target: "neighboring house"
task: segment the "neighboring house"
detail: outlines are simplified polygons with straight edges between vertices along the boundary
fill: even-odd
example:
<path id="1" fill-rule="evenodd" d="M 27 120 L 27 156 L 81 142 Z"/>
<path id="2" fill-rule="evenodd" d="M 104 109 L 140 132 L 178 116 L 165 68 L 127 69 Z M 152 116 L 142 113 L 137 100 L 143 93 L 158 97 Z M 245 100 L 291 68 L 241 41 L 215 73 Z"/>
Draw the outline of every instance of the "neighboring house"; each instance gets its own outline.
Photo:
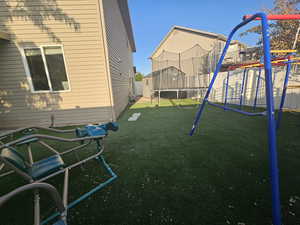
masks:
<path id="1" fill-rule="evenodd" d="M 180 67 L 181 70 L 187 74 L 190 74 L 189 68 L 184 68 L 183 64 L 189 59 L 196 58 L 203 55 L 207 55 L 210 60 L 211 67 L 214 68 L 227 39 L 224 35 L 214 33 L 180 26 L 173 26 L 157 47 L 152 54 L 150 58 L 152 61 L 152 72 L 157 70 L 157 68 L 161 69 L 165 67 L 169 67 L 171 62 L 173 67 L 174 66 Z M 232 61 L 232 59 L 236 60 L 239 55 L 239 51 L 244 48 L 244 45 L 237 41 L 232 41 L 232 42 L 228 50 L 228 54 L 226 58 L 227 61 Z M 195 63 L 190 63 L 191 65 Z M 173 62 L 178 61 L 180 62 Z"/>
<path id="2" fill-rule="evenodd" d="M 173 26 L 157 47 L 152 54 L 150 58 L 155 58 L 159 56 L 163 51 L 167 51 L 177 53 L 183 52 L 195 46 L 196 45 L 200 45 L 201 48 L 207 51 L 211 51 L 217 44 L 224 45 L 226 38 L 224 35 L 217 34 L 200 30 L 193 29 L 185 27 L 179 26 Z"/>
<path id="3" fill-rule="evenodd" d="M 16 1 L 0 0 L 0 32 L 0 37 L 8 40 L 8 33 L 10 41 L 0 41 L 0 128 L 9 128 L 34 125 L 57 126 L 92 123 L 96 123 L 115 120 L 126 107 L 132 93 L 134 78 L 132 53 L 136 51 L 127 0 L 87 0 L 26 1 L 22 2 Z"/>
<path id="4" fill-rule="evenodd" d="M 178 26 L 174 26 L 163 39 L 150 57 L 152 64 L 152 75 L 144 79 L 144 96 L 148 97 L 153 94 L 157 90 L 164 91 L 172 89 L 186 89 L 185 91 L 190 93 L 184 96 L 193 96 L 199 90 L 205 89 L 208 86 L 211 75 L 215 68 L 226 42 L 227 38 L 223 35 L 205 31 Z M 225 63 L 233 63 L 242 60 L 240 56 L 240 51 L 244 49 L 244 45 L 237 41 L 232 41 L 229 47 L 228 52 L 225 58 Z M 176 85 L 177 80 L 172 75 L 175 70 L 184 74 L 184 86 Z M 161 79 L 167 78 L 166 80 L 170 81 L 169 77 L 176 82 L 165 82 Z M 160 76 L 152 76 L 155 74 L 160 74 Z"/>
<path id="5" fill-rule="evenodd" d="M 244 54 L 243 53 L 247 48 L 247 46 L 239 41 L 233 40 L 230 45 L 227 52 L 226 56 L 225 56 L 223 64 L 229 64 L 240 63 L 246 60 L 246 58 Z"/>

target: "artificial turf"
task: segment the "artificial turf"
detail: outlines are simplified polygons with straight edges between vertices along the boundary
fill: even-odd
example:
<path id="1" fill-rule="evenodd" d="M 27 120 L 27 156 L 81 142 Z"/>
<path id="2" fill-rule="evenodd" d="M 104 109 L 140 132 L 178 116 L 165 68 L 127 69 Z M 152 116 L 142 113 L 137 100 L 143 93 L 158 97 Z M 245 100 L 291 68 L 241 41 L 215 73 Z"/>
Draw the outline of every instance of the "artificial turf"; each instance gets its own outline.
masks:
<path id="1" fill-rule="evenodd" d="M 105 157 L 119 177 L 114 183 L 87 199 L 77 206 L 69 211 L 69 224 L 96 225 L 158 225 L 162 224 L 203 225 L 235 224 L 240 225 L 271 225 L 271 199 L 269 179 L 269 170 L 267 143 L 267 129 L 265 117 L 249 117 L 211 107 L 207 107 L 201 121 L 200 127 L 193 137 L 188 136 L 197 107 L 196 103 L 191 100 L 162 100 L 159 108 L 147 102 L 135 104 L 123 113 L 119 120 L 120 128 L 118 132 L 110 134 L 106 141 Z M 283 219 L 285 225 L 295 225 L 300 224 L 300 113 L 285 112 L 283 116 L 283 122 L 278 134 L 278 149 Z M 23 225 L 32 224 L 32 194 L 28 193 L 15 198 L 0 210 L 0 225 Z M 79 168 L 71 172 L 70 199 L 75 199 L 79 194 L 87 191 L 99 181 L 105 178 L 103 170 L 99 169 L 94 161 L 85 166 L 83 170 Z M 16 176 L 1 181 L 0 195 L 23 183 Z M 136 112 L 140 112 L 142 116 L 135 122 L 127 122 L 130 115 Z M 61 190 L 63 176 L 51 181 Z M 43 210 L 47 212 L 50 204 L 45 195 Z"/>

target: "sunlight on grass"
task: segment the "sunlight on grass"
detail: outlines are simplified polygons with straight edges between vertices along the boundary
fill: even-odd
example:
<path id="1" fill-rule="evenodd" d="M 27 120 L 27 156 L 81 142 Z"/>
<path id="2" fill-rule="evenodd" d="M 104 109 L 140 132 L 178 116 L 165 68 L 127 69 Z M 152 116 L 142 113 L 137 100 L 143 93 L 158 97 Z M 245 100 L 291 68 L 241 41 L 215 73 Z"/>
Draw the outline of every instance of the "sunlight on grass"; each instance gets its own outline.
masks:
<path id="1" fill-rule="evenodd" d="M 199 101 L 192 99 L 161 99 L 160 102 L 159 107 L 163 107 L 182 106 L 186 106 L 191 105 L 195 106 L 195 105 L 199 104 Z M 151 104 L 150 100 L 146 102 L 140 102 L 136 103 L 130 107 L 130 109 L 149 108 L 158 107 L 158 100 L 156 99 L 154 99 Z"/>

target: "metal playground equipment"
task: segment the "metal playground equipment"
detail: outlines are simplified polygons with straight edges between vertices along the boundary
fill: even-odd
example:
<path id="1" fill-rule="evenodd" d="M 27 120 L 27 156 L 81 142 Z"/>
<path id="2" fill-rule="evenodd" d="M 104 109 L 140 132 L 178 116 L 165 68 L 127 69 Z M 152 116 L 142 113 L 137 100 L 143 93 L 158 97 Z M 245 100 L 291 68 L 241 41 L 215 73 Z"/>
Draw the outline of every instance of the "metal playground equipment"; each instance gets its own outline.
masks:
<path id="1" fill-rule="evenodd" d="M 258 102 L 258 96 L 261 85 L 263 79 L 262 74 L 263 73 L 262 69 L 264 65 L 262 62 L 254 62 L 250 63 L 232 65 L 228 67 L 227 75 L 225 82 L 225 89 L 224 108 L 229 107 L 229 105 L 238 105 L 240 110 L 241 110 L 244 103 L 245 90 L 246 80 L 248 73 L 251 69 L 258 69 L 258 75 L 256 81 L 255 95 L 253 103 L 253 111 L 257 110 Z M 278 66 L 282 67 L 282 66 L 286 67 L 285 75 L 282 90 L 281 100 L 280 102 L 276 127 L 279 128 L 282 117 L 282 114 L 287 92 L 288 86 L 289 77 L 291 72 L 292 64 L 298 64 L 300 61 L 300 57 L 296 57 L 295 55 L 297 51 L 295 50 L 271 50 L 272 55 L 271 60 L 272 66 Z M 231 74 L 234 69 L 243 69 L 242 78 L 240 89 L 238 95 L 233 97 L 228 96 L 230 87 L 229 83 Z M 266 115 L 266 112 L 248 112 L 240 111 L 240 113 L 250 116 L 262 116 Z M 239 104 L 229 103 L 230 100 L 237 100 Z M 273 73 L 273 85 L 277 74 Z M 287 54 L 279 57 L 276 54 Z M 263 103 L 259 105 L 265 106 L 267 104 Z M 234 108 L 231 110 L 239 110 Z M 263 59 L 260 60 L 263 61 Z"/>
<path id="2" fill-rule="evenodd" d="M 63 130 L 41 127 L 30 127 L 18 129 L 0 136 L 1 143 L 0 148 L 0 171 L 9 166 L 10 170 L 0 174 L 0 179 L 15 173 L 25 180 L 30 183 L 0 197 L 0 206 L 14 196 L 22 192 L 30 190 L 34 190 L 34 225 L 50 224 L 63 225 L 67 223 L 66 221 L 68 210 L 115 180 L 117 176 L 106 162 L 102 154 L 104 150 L 103 139 L 107 136 L 109 131 L 118 131 L 118 124 L 110 122 L 102 125 L 88 125 L 83 128 L 72 129 L 68 130 Z M 110 177 L 106 181 L 97 184 L 97 186 L 70 203 L 68 202 L 69 176 L 69 171 L 74 168 L 80 166 L 92 160 L 96 160 L 99 165 L 103 167 Z M 40 217 L 40 200 L 39 189 L 44 189 L 52 196 L 57 207 L 58 211 L 42 221 Z M 56 189 L 52 186 L 44 182 L 60 174 L 64 174 L 63 197 L 60 197 Z M 38 143 L 53 154 L 51 156 L 35 162 L 34 159 L 34 148 Z M 77 146 L 61 151 L 59 151 L 49 144 L 44 141 L 47 140 L 55 141 L 55 143 L 73 143 Z M 96 144 L 96 148 L 94 152 L 81 160 L 77 151 L 81 150 L 92 144 Z M 63 158 L 72 153 L 78 158 L 76 163 L 68 165 L 64 162 Z M 70 134 L 76 137 L 70 138 L 64 138 L 52 135 L 40 134 L 40 132 L 44 132 L 58 134 Z M 27 148 L 28 160 L 18 151 L 24 150 L 24 146 Z M 8 140 L 4 145 L 3 140 Z"/>
<path id="3" fill-rule="evenodd" d="M 11 192 L 1 197 L 0 198 L 0 207 L 2 206 L 8 201 L 12 198 L 24 192 L 34 190 L 38 190 L 42 189 L 46 191 L 50 196 L 54 202 L 59 212 L 58 220 L 52 225 L 65 225 L 67 224 L 65 210 L 66 212 L 66 209 L 60 196 L 56 188 L 53 186 L 49 184 L 45 183 L 31 183 L 33 184 L 28 184 L 18 188 Z M 36 214 L 35 217 L 38 217 L 38 214 Z"/>
<path id="4" fill-rule="evenodd" d="M 207 89 L 209 81 L 210 71 L 216 66 L 216 58 L 218 58 L 221 47 L 221 43 L 217 42 L 211 51 L 205 50 L 198 43 L 191 48 L 179 53 L 171 52 L 165 50 L 158 56 L 154 58 L 151 58 L 152 62 L 152 73 L 148 75 L 152 80 L 152 84 L 151 91 L 153 96 L 157 95 L 159 105 L 161 94 L 165 92 L 172 92 L 176 93 L 177 100 L 181 94 L 199 96 L 202 92 L 202 91 Z"/>
<path id="5" fill-rule="evenodd" d="M 268 20 L 300 20 L 300 15 L 267 15 L 264 13 L 258 13 L 251 16 L 245 16 L 243 21 L 235 27 L 233 29 L 229 35 L 222 53 L 215 70 L 211 81 L 202 103 L 200 106 L 195 118 L 190 134 L 192 136 L 199 125 L 200 119 L 206 105 L 207 104 L 246 115 L 251 116 L 260 116 L 267 115 L 268 133 L 268 143 L 270 167 L 270 172 L 272 196 L 272 218 L 274 225 L 282 225 L 279 183 L 277 149 L 276 130 L 277 124 L 275 117 L 273 92 L 272 75 L 272 61 L 270 45 Z M 266 112 L 260 113 L 252 112 L 248 112 L 238 109 L 232 107 L 224 106 L 213 103 L 208 100 L 215 81 L 222 66 L 223 61 L 232 39 L 237 30 L 254 20 L 260 20 L 262 29 L 263 53 L 263 59 L 264 63 L 260 67 L 264 67 L 265 77 L 266 110 Z M 290 69 L 290 59 L 285 59 L 287 63 L 287 73 Z M 286 77 L 284 89 L 286 89 L 288 79 Z"/>

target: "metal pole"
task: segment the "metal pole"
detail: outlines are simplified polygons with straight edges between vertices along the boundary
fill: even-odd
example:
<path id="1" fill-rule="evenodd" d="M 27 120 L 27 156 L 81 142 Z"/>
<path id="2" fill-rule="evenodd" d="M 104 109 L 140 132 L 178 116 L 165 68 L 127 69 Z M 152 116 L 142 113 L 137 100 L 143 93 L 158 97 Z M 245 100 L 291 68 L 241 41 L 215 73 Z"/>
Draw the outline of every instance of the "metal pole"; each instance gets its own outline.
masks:
<path id="1" fill-rule="evenodd" d="M 34 190 L 34 225 L 40 225 L 40 198 L 38 189 Z"/>
<path id="2" fill-rule="evenodd" d="M 179 69 L 180 71 L 177 71 L 177 88 L 179 88 L 178 81 L 179 81 L 178 76 L 179 78 L 179 72 L 181 72 L 181 54 L 179 53 L 178 52 L 179 56 Z"/>
<path id="3" fill-rule="evenodd" d="M 167 77 L 166 82 L 166 84 L 164 85 L 164 89 L 166 85 L 167 88 L 171 87 L 170 86 L 170 78 L 169 80 L 170 77 L 168 71 L 169 69 L 168 68 L 169 64 L 168 66 L 168 60 L 166 60 L 166 68 L 165 66 L 166 70 L 166 73 L 165 77 Z M 172 85 L 172 80 L 171 83 Z"/>
<path id="4" fill-rule="evenodd" d="M 65 171 L 64 184 L 63 199 L 63 202 L 64 206 L 66 209 L 64 213 L 64 216 L 67 216 L 67 212 L 68 200 L 68 194 L 69 178 L 69 170 L 68 167 Z"/>
<path id="5" fill-rule="evenodd" d="M 280 201 L 279 180 L 278 162 L 277 153 L 276 126 L 275 114 L 274 109 L 273 86 L 272 81 L 272 69 L 270 49 L 269 31 L 269 27 L 266 15 L 265 14 L 261 17 L 262 27 L 263 42 L 264 52 L 264 64 L 265 68 L 266 90 L 267 109 L 268 127 L 268 143 L 269 153 L 270 173 L 271 179 L 272 201 L 272 205 L 273 225 L 281 225 L 281 205 Z"/>
<path id="6" fill-rule="evenodd" d="M 254 103 L 253 110 L 255 110 L 257 105 L 258 92 L 260 87 L 261 73 L 262 71 L 260 67 L 259 69 L 259 74 L 257 80 L 257 85 L 255 95 Z"/>
<path id="7" fill-rule="evenodd" d="M 0 165 L 0 171 L 4 168 L 5 164 L 3 163 L 1 164 Z"/>
<path id="8" fill-rule="evenodd" d="M 82 201 L 94 193 L 98 191 L 104 187 L 109 184 L 113 181 L 118 177 L 106 162 L 102 156 L 99 156 L 98 160 L 102 165 L 104 169 L 108 172 L 111 177 L 107 180 L 100 184 L 90 191 L 84 194 L 80 197 L 71 203 L 69 204 L 68 208 L 71 208 L 78 204 L 78 203 Z"/>
<path id="9" fill-rule="evenodd" d="M 160 93 L 161 85 L 162 73 L 162 69 L 160 69 L 159 83 L 159 90 L 158 103 L 158 107 L 160 103 Z"/>
<path id="10" fill-rule="evenodd" d="M 178 64 L 179 66 L 179 70 L 181 70 L 181 55 L 182 54 L 178 53 L 179 64 Z"/>
<path id="11" fill-rule="evenodd" d="M 216 104 L 209 101 L 207 101 L 208 104 L 222 109 L 235 112 L 238 113 L 249 116 L 266 116 L 266 111 L 264 112 L 256 112 L 258 113 L 252 112 L 248 112 L 244 111 L 231 107 L 225 107 L 222 105 Z"/>
<path id="12" fill-rule="evenodd" d="M 38 141 L 38 143 L 42 145 L 54 153 L 58 155 L 60 154 L 60 153 L 46 143 L 42 141 Z"/>
<path id="13" fill-rule="evenodd" d="M 267 15 L 267 19 L 270 20 L 298 20 L 300 19 L 300 15 L 298 14 L 289 14 L 285 15 L 279 14 L 281 15 Z M 245 20 L 252 17 L 251 15 L 245 15 L 243 18 L 243 20 Z M 254 20 L 261 20 L 263 19 L 258 17 Z"/>
<path id="14" fill-rule="evenodd" d="M 228 71 L 226 81 L 225 94 L 224 107 L 226 107 L 228 98 L 228 94 L 229 82 L 230 71 Z M 224 110 L 226 110 L 225 108 Z"/>
<path id="15" fill-rule="evenodd" d="M 247 71 L 247 70 L 245 67 L 243 74 L 242 84 L 241 88 L 240 97 L 240 110 L 242 108 L 244 93 L 244 91 L 245 79 Z"/>
<path id="16" fill-rule="evenodd" d="M 99 184 L 91 190 L 82 195 L 77 199 L 70 203 L 67 208 L 69 209 L 73 207 L 90 196 L 109 184 L 114 181 L 118 177 L 106 162 L 103 157 L 104 156 L 99 156 L 95 158 L 103 167 L 108 173 L 111 177 L 109 178 L 105 181 Z M 40 225 L 44 225 L 49 223 L 48 222 L 60 215 L 59 213 L 55 213 L 53 214 L 43 221 L 42 221 Z"/>
<path id="17" fill-rule="evenodd" d="M 158 106 L 160 103 L 160 89 L 158 92 Z"/>
<path id="18" fill-rule="evenodd" d="M 29 160 L 30 165 L 33 165 L 33 161 L 34 163 L 33 158 L 33 157 L 30 143 L 26 145 L 28 146 L 27 147 Z"/>
<path id="19" fill-rule="evenodd" d="M 192 136 L 197 128 L 206 103 L 207 103 L 208 99 L 214 83 L 220 70 L 227 51 L 233 36 L 238 29 L 247 24 L 253 20 L 257 18 L 261 18 L 262 31 L 264 52 L 264 62 L 266 82 L 267 115 L 268 123 L 268 147 L 269 151 L 270 171 L 271 182 L 272 198 L 272 216 L 273 225 L 281 225 L 281 209 L 279 187 L 278 160 L 277 158 L 276 133 L 276 124 L 274 112 L 274 106 L 272 78 L 272 70 L 270 48 L 269 31 L 269 27 L 266 14 L 264 13 L 257 13 L 239 24 L 233 29 L 229 35 L 222 53 L 217 65 L 215 71 L 204 99 L 200 106 L 195 118 L 190 134 Z"/>
<path id="20" fill-rule="evenodd" d="M 23 192 L 30 190 L 35 190 L 39 188 L 46 190 L 47 192 L 51 197 L 54 201 L 60 213 L 62 213 L 65 209 L 63 205 L 59 194 L 55 187 L 52 186 L 52 185 L 45 183 L 35 183 L 31 184 L 27 184 L 20 187 L 1 197 L 0 198 L 0 207 L 1 207 L 8 201 L 13 197 Z"/>
<path id="21" fill-rule="evenodd" d="M 192 128 L 189 134 L 191 136 L 193 135 L 197 127 L 198 127 L 201 116 L 204 110 L 204 108 L 207 102 L 214 83 L 220 70 L 227 51 L 229 47 L 231 40 L 235 32 L 242 26 L 250 22 L 250 20 L 246 22 L 244 22 L 234 28 L 229 35 L 222 53 L 220 58 L 217 64 L 216 69 L 214 72 L 214 74 L 211 80 L 208 88 L 202 103 L 199 108 L 192 126 Z"/>
<path id="22" fill-rule="evenodd" d="M 289 63 L 291 62 L 287 63 L 285 79 L 284 81 L 282 95 L 279 109 L 277 121 L 277 127 L 275 128 L 279 129 L 282 118 L 283 109 L 285 101 L 287 89 L 288 86 L 289 76 L 291 69 L 291 63 Z"/>

